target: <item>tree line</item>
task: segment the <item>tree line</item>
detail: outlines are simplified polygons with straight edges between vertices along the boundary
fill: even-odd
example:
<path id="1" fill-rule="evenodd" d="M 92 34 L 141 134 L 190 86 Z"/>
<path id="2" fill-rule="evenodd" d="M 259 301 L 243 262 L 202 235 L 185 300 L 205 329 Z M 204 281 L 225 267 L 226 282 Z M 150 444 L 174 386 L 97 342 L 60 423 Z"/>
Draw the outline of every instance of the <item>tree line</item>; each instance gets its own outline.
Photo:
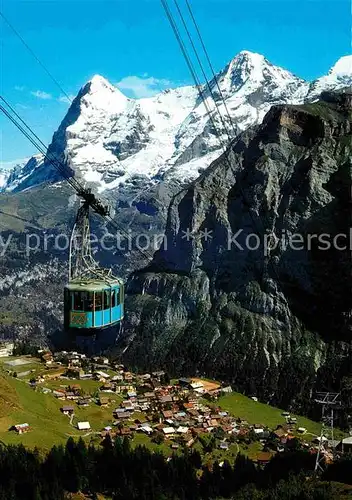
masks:
<path id="1" fill-rule="evenodd" d="M 314 478 L 314 457 L 305 451 L 300 451 L 278 454 L 262 469 L 257 467 L 249 458 L 239 454 L 231 465 L 227 460 L 222 464 L 215 462 L 211 467 L 202 465 L 200 452 L 186 450 L 180 455 L 174 455 L 168 459 L 160 453 L 156 453 L 143 446 L 132 448 L 128 438 L 112 440 L 108 436 L 99 447 L 88 445 L 81 439 L 75 441 L 70 437 L 65 445 L 53 446 L 49 452 L 43 457 L 37 449 L 29 450 L 22 445 L 0 445 L 0 500 L 65 500 L 69 493 L 82 492 L 92 500 L 96 500 L 99 494 L 106 495 L 114 500 L 189 500 L 224 499 L 249 500 L 335 500 L 339 497 L 330 481 L 352 484 L 350 472 L 352 463 L 352 455 L 338 461 L 328 467 L 322 478 Z"/>

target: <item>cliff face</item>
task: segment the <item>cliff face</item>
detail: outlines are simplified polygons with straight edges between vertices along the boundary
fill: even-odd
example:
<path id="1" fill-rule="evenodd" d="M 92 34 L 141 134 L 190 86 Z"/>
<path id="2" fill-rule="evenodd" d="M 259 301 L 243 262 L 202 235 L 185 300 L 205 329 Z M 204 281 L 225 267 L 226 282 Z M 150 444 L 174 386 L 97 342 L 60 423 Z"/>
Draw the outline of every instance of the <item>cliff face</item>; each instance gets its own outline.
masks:
<path id="1" fill-rule="evenodd" d="M 348 237 L 351 218 L 351 95 L 347 94 L 325 94 L 318 103 L 295 106 L 274 106 L 267 114 L 262 125 L 249 129 L 234 141 L 227 152 L 216 161 L 189 187 L 174 198 L 169 209 L 165 242 L 149 268 L 132 276 L 128 284 L 127 317 L 124 340 L 128 345 L 124 355 L 129 362 L 144 368 L 157 364 L 183 374 L 197 371 L 229 380 L 238 388 L 284 404 L 312 388 L 320 371 L 334 359 L 343 364 L 347 358 L 351 339 L 351 262 Z"/>

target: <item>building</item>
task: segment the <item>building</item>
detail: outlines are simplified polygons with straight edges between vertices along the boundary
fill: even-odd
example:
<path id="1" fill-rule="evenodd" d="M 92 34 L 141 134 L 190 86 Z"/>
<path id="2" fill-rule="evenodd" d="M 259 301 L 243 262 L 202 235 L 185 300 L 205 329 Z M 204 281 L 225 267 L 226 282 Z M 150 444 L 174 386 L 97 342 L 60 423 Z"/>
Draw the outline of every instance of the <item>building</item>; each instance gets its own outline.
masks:
<path id="1" fill-rule="evenodd" d="M 25 423 L 21 424 L 17 424 L 13 426 L 13 428 L 18 434 L 22 434 L 28 432 L 30 429 L 30 427 L 28 423 Z"/>
<path id="2" fill-rule="evenodd" d="M 258 465 L 265 465 L 269 463 L 273 455 L 271 453 L 267 452 L 262 452 L 257 455 L 257 461 Z"/>
<path id="3" fill-rule="evenodd" d="M 77 425 L 78 430 L 89 430 L 91 429 L 90 424 L 89 422 L 78 422 Z"/>
<path id="4" fill-rule="evenodd" d="M 336 449 L 340 451 L 342 451 L 347 454 L 350 453 L 352 453 L 352 436 L 345 438 L 337 445 Z"/>
<path id="5" fill-rule="evenodd" d="M 6 357 L 11 356 L 13 355 L 14 343 L 10 343 L 5 342 L 1 343 L 0 344 L 0 357 Z"/>
<path id="6" fill-rule="evenodd" d="M 106 406 L 104 407 L 108 406 L 110 401 L 108 397 L 100 397 L 99 400 L 99 405 L 102 406 Z"/>
<path id="7" fill-rule="evenodd" d="M 66 415 L 72 415 L 74 412 L 74 407 L 72 406 L 63 406 L 61 409 L 62 413 Z"/>

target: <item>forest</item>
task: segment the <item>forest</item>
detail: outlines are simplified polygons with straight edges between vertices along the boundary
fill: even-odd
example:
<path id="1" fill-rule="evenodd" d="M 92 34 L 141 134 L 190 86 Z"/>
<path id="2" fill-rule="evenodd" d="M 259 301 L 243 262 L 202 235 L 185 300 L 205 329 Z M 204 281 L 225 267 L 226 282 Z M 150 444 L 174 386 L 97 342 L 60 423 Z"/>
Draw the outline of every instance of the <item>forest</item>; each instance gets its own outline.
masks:
<path id="1" fill-rule="evenodd" d="M 220 464 L 216 462 L 211 466 L 203 466 L 199 452 L 185 449 L 183 455 L 174 455 L 168 459 L 161 454 L 152 452 L 142 445 L 132 449 L 128 438 L 118 438 L 113 442 L 108 435 L 100 447 L 88 445 L 80 438 L 77 442 L 70 437 L 65 445 L 54 446 L 44 457 L 38 449 L 30 450 L 21 445 L 0 446 L 0 500 L 66 500 L 71 493 L 82 492 L 88 499 L 96 500 L 101 497 L 116 500 L 186 500 L 219 499 L 254 500 L 333 500 L 350 498 L 352 491 L 352 477 L 350 473 L 352 468 L 352 455 L 344 456 L 326 468 L 325 472 L 318 478 L 314 473 L 315 457 L 308 452 L 300 450 L 278 454 L 263 468 L 257 466 L 248 458 L 240 453 L 232 464 L 226 461 Z"/>

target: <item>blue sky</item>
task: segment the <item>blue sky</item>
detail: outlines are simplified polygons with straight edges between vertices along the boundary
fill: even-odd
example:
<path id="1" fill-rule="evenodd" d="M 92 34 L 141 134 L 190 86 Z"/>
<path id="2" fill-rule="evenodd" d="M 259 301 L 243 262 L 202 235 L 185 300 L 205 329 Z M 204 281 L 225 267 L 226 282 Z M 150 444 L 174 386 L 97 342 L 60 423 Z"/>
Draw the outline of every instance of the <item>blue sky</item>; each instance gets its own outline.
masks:
<path id="1" fill-rule="evenodd" d="M 162 8 L 160 0 L 1 0 L 1 10 L 69 95 L 75 95 L 81 86 L 95 74 L 100 74 L 115 84 L 119 83 L 124 93 L 130 97 L 150 95 L 167 87 L 193 83 Z M 273 63 L 288 69 L 302 78 L 313 79 L 326 73 L 338 58 L 351 52 L 350 0 L 190 0 L 215 69 L 219 70 L 242 49 L 262 53 Z M 61 92 L 12 32 L 0 18 L 2 45 L 0 92 L 16 107 L 19 114 L 29 123 L 47 145 L 68 108 Z M 8 162 L 34 154 L 33 147 L 5 118 L 1 117 L 1 162 Z"/>

